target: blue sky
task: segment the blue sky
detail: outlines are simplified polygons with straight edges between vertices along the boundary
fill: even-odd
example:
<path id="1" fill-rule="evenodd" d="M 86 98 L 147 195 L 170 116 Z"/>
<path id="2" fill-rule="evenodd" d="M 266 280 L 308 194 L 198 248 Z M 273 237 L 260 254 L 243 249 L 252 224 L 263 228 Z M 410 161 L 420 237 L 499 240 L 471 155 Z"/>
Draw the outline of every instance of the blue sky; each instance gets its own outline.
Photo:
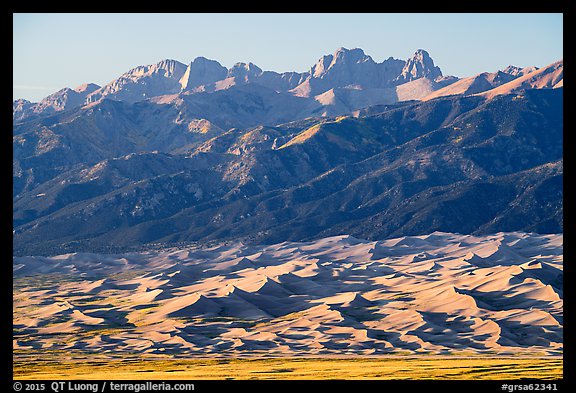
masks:
<path id="1" fill-rule="evenodd" d="M 155 63 L 163 59 L 173 59 L 186 63 L 199 56 L 215 59 L 228 68 L 237 62 L 253 62 L 264 70 L 305 72 L 324 54 L 332 53 L 340 47 L 352 48 L 360 47 L 378 63 L 389 57 L 406 59 L 419 48 L 426 49 L 444 74 L 463 77 L 504 68 L 509 65 L 542 67 L 563 57 L 563 14 L 479 14 L 387 14 L 335 13 L 293 14 L 287 13 L 265 14 L 13 14 L 13 97 L 37 101 L 49 94 L 64 87 L 75 87 L 83 83 L 91 82 L 103 85 L 135 66 Z"/>

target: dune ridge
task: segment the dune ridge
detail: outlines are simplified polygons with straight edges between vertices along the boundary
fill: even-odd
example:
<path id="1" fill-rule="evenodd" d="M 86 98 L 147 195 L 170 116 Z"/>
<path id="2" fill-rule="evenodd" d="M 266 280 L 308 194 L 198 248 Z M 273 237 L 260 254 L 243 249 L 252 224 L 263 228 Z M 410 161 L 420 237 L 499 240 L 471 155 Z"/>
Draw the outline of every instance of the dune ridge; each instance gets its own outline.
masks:
<path id="1" fill-rule="evenodd" d="M 120 353 L 153 355 L 238 356 L 263 356 L 383 355 L 398 353 L 427 353 L 448 354 L 462 351 L 505 354 L 533 352 L 561 355 L 563 346 L 563 234 L 541 235 L 516 232 L 477 236 L 435 232 L 431 234 L 376 241 L 365 241 L 345 235 L 298 243 L 290 242 L 260 246 L 238 243 L 205 247 L 176 248 L 114 255 L 79 253 L 48 257 L 13 257 L 14 292 L 13 345 L 16 354 L 32 351 L 63 350 L 73 353 Z"/>

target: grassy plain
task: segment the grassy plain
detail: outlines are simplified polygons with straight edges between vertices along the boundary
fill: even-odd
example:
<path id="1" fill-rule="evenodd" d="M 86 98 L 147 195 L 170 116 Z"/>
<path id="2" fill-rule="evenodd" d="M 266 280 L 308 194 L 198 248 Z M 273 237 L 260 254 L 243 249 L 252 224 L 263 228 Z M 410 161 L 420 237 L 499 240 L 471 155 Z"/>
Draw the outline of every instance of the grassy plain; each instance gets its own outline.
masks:
<path id="1" fill-rule="evenodd" d="M 180 380 L 267 379 L 315 380 L 386 379 L 483 379 L 510 380 L 530 378 L 548 380 L 562 378 L 563 363 L 561 358 L 497 357 L 491 358 L 474 356 L 470 357 L 448 356 L 401 356 L 378 358 L 284 358 L 262 359 L 127 359 L 97 360 L 87 359 L 58 361 L 52 360 L 44 362 L 31 360 L 15 359 L 13 365 L 14 379 L 48 379 L 161 380 L 176 379 Z"/>

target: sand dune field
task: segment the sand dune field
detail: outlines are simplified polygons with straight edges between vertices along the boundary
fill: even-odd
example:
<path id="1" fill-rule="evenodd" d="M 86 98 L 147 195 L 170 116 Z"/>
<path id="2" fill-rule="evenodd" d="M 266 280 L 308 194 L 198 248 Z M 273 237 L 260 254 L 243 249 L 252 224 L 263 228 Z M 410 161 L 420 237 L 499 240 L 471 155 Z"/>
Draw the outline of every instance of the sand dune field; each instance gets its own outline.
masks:
<path id="1" fill-rule="evenodd" d="M 373 356 L 397 354 L 496 354 L 506 356 L 518 354 L 561 355 L 563 346 L 563 236 L 516 233 L 500 233 L 482 237 L 436 232 L 429 235 L 397 238 L 381 241 L 366 241 L 347 236 L 339 236 L 308 242 L 255 246 L 238 243 L 201 248 L 193 247 L 111 255 L 79 253 L 47 257 L 13 257 L 13 346 L 15 357 L 49 351 L 62 353 L 62 359 L 94 353 L 101 355 L 178 356 L 205 358 L 222 357 Z"/>

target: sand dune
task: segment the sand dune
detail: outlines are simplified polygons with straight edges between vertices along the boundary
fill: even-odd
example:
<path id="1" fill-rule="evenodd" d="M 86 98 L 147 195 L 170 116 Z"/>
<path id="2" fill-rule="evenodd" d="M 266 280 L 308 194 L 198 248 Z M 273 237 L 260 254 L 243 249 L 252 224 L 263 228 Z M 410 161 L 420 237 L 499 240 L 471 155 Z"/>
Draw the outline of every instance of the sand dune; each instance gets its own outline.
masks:
<path id="1" fill-rule="evenodd" d="M 78 352 L 108 351 L 155 355 L 182 354 L 201 356 L 273 356 L 346 354 L 369 355 L 390 354 L 398 351 L 446 353 L 463 351 L 509 353 L 537 351 L 561 355 L 563 344 L 563 236 L 516 233 L 502 233 L 482 237 L 437 232 L 427 235 L 368 242 L 348 236 L 337 236 L 310 242 L 255 246 L 238 243 L 201 248 L 168 249 L 118 255 L 70 254 L 51 257 L 15 257 L 13 261 L 14 291 L 14 349 L 20 351 L 54 349 Z"/>

